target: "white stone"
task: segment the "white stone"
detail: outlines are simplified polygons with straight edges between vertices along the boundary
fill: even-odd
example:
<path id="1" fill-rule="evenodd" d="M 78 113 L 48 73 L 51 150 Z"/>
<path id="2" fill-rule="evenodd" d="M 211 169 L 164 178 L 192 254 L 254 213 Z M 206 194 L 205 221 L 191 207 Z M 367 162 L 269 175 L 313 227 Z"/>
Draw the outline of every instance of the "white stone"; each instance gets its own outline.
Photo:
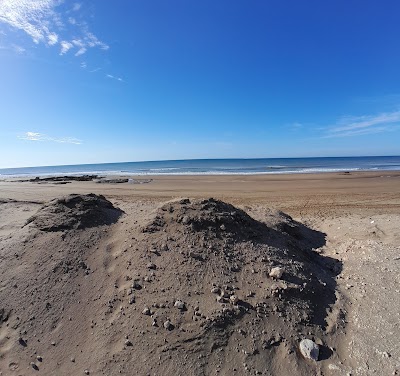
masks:
<path id="1" fill-rule="evenodd" d="M 149 308 L 147 307 L 145 307 L 142 312 L 144 315 L 149 315 L 150 317 L 151 313 L 151 312 Z"/>
<path id="2" fill-rule="evenodd" d="M 170 330 L 172 330 L 173 326 L 171 322 L 172 321 L 166 320 L 168 321 L 165 321 L 163 325 L 165 329 Z"/>
<path id="3" fill-rule="evenodd" d="M 177 309 L 184 310 L 185 308 L 185 303 L 180 300 L 178 300 L 174 303 L 174 307 L 179 308 Z"/>
<path id="4" fill-rule="evenodd" d="M 307 359 L 311 359 L 312 360 L 317 361 L 319 356 L 319 347 L 316 343 L 309 339 L 304 339 L 300 342 L 300 346 L 299 346 L 301 354 Z"/>
<path id="5" fill-rule="evenodd" d="M 282 276 L 284 272 L 284 269 L 281 267 L 276 267 L 272 268 L 269 274 L 269 276 L 276 279 L 280 279 Z"/>

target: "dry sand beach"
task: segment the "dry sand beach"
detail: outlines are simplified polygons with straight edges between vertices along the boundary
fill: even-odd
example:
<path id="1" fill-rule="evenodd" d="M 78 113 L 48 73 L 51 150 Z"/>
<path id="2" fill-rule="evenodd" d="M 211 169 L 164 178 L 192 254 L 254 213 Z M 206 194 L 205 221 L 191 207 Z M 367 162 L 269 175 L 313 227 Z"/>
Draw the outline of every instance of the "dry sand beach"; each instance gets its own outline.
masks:
<path id="1" fill-rule="evenodd" d="M 0 181 L 0 375 L 279 375 L 396 375 L 400 373 L 400 234 L 400 172 L 227 176 L 166 176 L 132 177 L 137 184 L 100 184 L 90 181 L 68 183 Z M 308 338 L 315 347 L 308 358 L 300 343 Z"/>

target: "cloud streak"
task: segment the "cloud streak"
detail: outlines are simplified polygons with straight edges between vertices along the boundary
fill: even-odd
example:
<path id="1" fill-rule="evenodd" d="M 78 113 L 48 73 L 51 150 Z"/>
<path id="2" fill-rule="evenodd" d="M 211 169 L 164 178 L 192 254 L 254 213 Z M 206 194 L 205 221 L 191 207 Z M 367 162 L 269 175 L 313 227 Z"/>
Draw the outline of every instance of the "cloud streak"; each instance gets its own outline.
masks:
<path id="1" fill-rule="evenodd" d="M 18 139 L 30 141 L 43 141 L 52 142 L 63 143 L 74 144 L 78 145 L 82 144 L 82 140 L 76 139 L 78 138 L 67 137 L 59 138 L 51 137 L 45 134 L 34 132 L 27 132 L 23 134 L 18 136 L 17 135 Z"/>
<path id="2" fill-rule="evenodd" d="M 75 50 L 74 56 L 83 55 L 90 48 L 98 48 L 104 50 L 108 50 L 109 46 L 97 38 L 94 34 L 90 32 L 88 24 L 84 21 L 78 23 L 75 18 L 68 17 L 58 11 L 59 7 L 62 3 L 62 0 L 0 0 L 0 22 L 4 23 L 15 29 L 21 30 L 27 34 L 32 39 L 35 44 L 44 44 L 48 46 L 57 46 L 60 50 L 60 55 L 64 55 L 71 50 Z M 83 3 L 75 3 L 72 8 L 72 12 L 79 17 L 79 12 Z M 75 36 L 72 39 L 71 35 Z"/>
<path id="3" fill-rule="evenodd" d="M 110 74 L 106 74 L 106 76 L 107 78 L 116 80 L 121 82 L 125 82 L 124 81 L 121 77 L 117 77 Z"/>
<path id="4" fill-rule="evenodd" d="M 400 111 L 393 111 L 370 116 L 361 116 L 357 117 L 349 116 L 341 118 L 336 124 L 327 128 L 324 138 L 345 137 L 379 133 L 397 130 L 400 129 Z"/>

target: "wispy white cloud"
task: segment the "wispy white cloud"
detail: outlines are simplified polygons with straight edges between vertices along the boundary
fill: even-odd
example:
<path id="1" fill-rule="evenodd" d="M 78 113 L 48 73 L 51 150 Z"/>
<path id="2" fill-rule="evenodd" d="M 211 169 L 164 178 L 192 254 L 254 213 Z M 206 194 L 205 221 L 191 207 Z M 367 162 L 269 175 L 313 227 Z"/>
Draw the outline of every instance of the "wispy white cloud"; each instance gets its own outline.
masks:
<path id="1" fill-rule="evenodd" d="M 85 47 L 81 47 L 75 54 L 75 56 L 79 56 L 84 54 L 87 50 Z"/>
<path id="2" fill-rule="evenodd" d="M 108 50 L 109 48 L 109 46 L 101 41 L 92 33 L 87 30 L 86 30 L 84 36 L 84 44 L 90 47 L 98 47 L 103 50 Z M 86 27 L 84 28 L 87 29 Z"/>
<path id="3" fill-rule="evenodd" d="M 106 77 L 112 79 L 122 82 L 124 82 L 124 81 L 121 77 L 117 77 L 110 74 L 106 74 Z"/>
<path id="4" fill-rule="evenodd" d="M 82 6 L 82 4 L 80 3 L 74 3 L 72 10 L 75 11 L 81 10 L 80 9 Z"/>
<path id="5" fill-rule="evenodd" d="M 48 40 L 48 44 L 51 46 L 56 45 L 58 42 L 58 35 L 55 33 L 53 32 L 47 35 Z"/>
<path id="6" fill-rule="evenodd" d="M 342 118 L 334 125 L 327 128 L 324 137 L 328 138 L 339 137 L 344 137 L 362 135 L 379 133 L 397 130 L 400 129 L 400 111 L 393 111 L 374 115 L 354 117 L 355 116 L 347 116 Z"/>
<path id="7" fill-rule="evenodd" d="M 70 42 L 66 41 L 62 41 L 60 42 L 61 48 L 60 55 L 64 55 L 66 53 L 72 48 L 75 46 Z"/>
<path id="8" fill-rule="evenodd" d="M 37 44 L 42 41 L 46 41 L 46 37 L 49 32 L 48 27 L 43 22 L 43 20 L 51 18 L 53 14 L 54 0 L 4 0 L 0 2 L 0 21 L 4 22 L 17 29 L 25 31 L 33 40 Z"/>
<path id="9" fill-rule="evenodd" d="M 81 62 L 80 66 L 82 69 L 86 69 L 87 67 L 87 63 L 85 62 Z"/>
<path id="10" fill-rule="evenodd" d="M 18 54 L 24 54 L 26 51 L 27 50 L 23 47 L 18 45 L 13 44 L 12 47 L 13 50 Z"/>
<path id="11" fill-rule="evenodd" d="M 294 123 L 289 124 L 289 128 L 293 130 L 298 130 L 304 127 L 304 125 L 303 124 L 298 122 L 294 122 Z"/>
<path id="12" fill-rule="evenodd" d="M 35 141 L 47 141 L 51 142 L 64 143 L 75 144 L 77 145 L 82 144 L 82 141 L 76 138 L 68 137 L 59 138 L 51 137 L 45 134 L 34 132 L 27 132 L 25 133 L 17 136 L 18 138 L 22 140 Z"/>
<path id="13" fill-rule="evenodd" d="M 71 25 L 75 25 L 77 22 L 75 18 L 71 17 L 70 18 L 69 16 L 68 21 Z"/>
<path id="14" fill-rule="evenodd" d="M 13 52 L 18 54 L 21 55 L 26 53 L 26 48 L 23 47 L 19 45 L 13 44 L 5 44 L 7 45 L 0 44 L 0 50 L 4 50 L 13 51 Z"/>
<path id="15" fill-rule="evenodd" d="M 7 24 L 13 28 L 21 30 L 31 37 L 34 43 L 38 44 L 42 43 L 48 46 L 58 46 L 60 49 L 60 55 L 66 54 L 69 50 L 76 49 L 75 56 L 79 56 L 87 52 L 88 48 L 99 48 L 106 51 L 110 46 L 100 40 L 90 31 L 87 22 L 83 21 L 78 23 L 75 16 L 67 18 L 66 14 L 58 13 L 58 7 L 64 0 L 0 0 L 0 22 Z M 83 3 L 74 3 L 72 10 L 79 18 L 79 12 Z M 69 28 L 65 27 L 67 22 L 70 24 Z M 73 43 L 79 40 L 79 44 Z M 72 34 L 76 38 L 71 38 Z"/>

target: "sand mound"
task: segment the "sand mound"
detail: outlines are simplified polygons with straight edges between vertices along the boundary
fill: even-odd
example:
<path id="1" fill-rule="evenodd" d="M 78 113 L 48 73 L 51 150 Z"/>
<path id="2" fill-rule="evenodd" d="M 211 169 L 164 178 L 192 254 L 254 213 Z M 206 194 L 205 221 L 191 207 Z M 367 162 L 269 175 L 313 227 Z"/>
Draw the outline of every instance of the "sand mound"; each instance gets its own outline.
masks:
<path id="1" fill-rule="evenodd" d="M 156 288 L 151 301 L 146 300 L 149 306 L 163 299 L 166 291 L 174 299 L 184 299 L 188 312 L 180 312 L 172 307 L 154 310 L 154 314 L 164 320 L 169 320 L 185 332 L 177 342 L 181 344 L 191 342 L 191 352 L 206 354 L 204 363 L 197 361 L 203 371 L 216 355 L 216 350 L 234 351 L 236 341 L 247 342 L 247 351 L 253 355 L 263 350 L 271 350 L 273 354 L 279 344 L 285 347 L 285 357 L 297 351 L 299 341 L 310 333 L 319 338 L 323 337 L 324 332 L 332 330 L 337 322 L 326 314 L 336 302 L 334 272 L 340 271 L 340 264 L 312 251 L 324 244 L 325 235 L 304 226 L 282 212 L 268 212 L 265 222 L 257 221 L 241 210 L 227 203 L 214 199 L 198 200 L 183 199 L 167 203 L 160 208 L 153 219 L 143 228 L 145 245 L 148 249 L 147 266 L 153 269 L 150 279 L 158 283 L 162 293 Z M 253 366 L 273 372 L 273 361 L 259 358 L 260 364 Z M 235 368 L 242 368 L 241 364 L 231 358 L 230 372 Z"/>
<path id="2" fill-rule="evenodd" d="M 135 211 L 113 226 L 94 227 L 114 220 L 121 212 L 102 196 L 88 195 L 74 195 L 47 203 L 30 221 L 34 226 L 24 228 L 30 237 L 26 243 L 9 246 L 9 268 L 4 269 L 4 277 L 10 289 L 20 289 L 23 294 L 1 295 L 4 311 L 0 311 L 0 317 L 6 317 L 9 324 L 5 330 L 10 340 L 4 356 L 8 368 L 30 363 L 33 354 L 43 356 L 43 362 L 33 359 L 33 364 L 44 374 L 84 374 L 85 369 L 91 374 L 124 375 L 207 375 L 258 374 L 285 375 L 289 374 L 306 375 L 325 372 L 319 362 L 307 362 L 299 353 L 301 339 L 312 339 L 320 344 L 318 359 L 329 358 L 330 334 L 338 328 L 335 317 L 327 311 L 335 312 L 335 284 L 332 261 L 311 250 L 324 243 L 324 234 L 307 228 L 281 212 L 268 212 L 264 222 L 257 221 L 242 210 L 222 201 L 212 199 L 196 200 L 182 199 L 164 204 L 151 215 L 138 206 Z M 152 218 L 144 224 L 144 216 Z M 18 256 L 12 255 L 17 248 Z"/>
<path id="3" fill-rule="evenodd" d="M 156 216 L 142 231 L 152 234 L 147 239 L 153 244 L 158 244 L 158 249 L 172 249 L 179 250 L 180 264 L 173 273 L 179 273 L 183 265 L 196 265 L 196 273 L 204 276 L 212 270 L 215 284 L 222 292 L 224 285 L 235 283 L 243 284 L 247 279 L 251 285 L 251 280 L 258 280 L 257 275 L 262 277 L 259 284 L 254 290 L 260 289 L 261 296 L 271 298 L 278 297 L 272 305 L 276 310 L 281 311 L 292 320 L 324 325 L 325 309 L 334 297 L 330 295 L 325 283 L 321 278 L 325 273 L 325 279 L 332 269 L 332 262 L 312 252 L 312 248 L 323 245 L 324 235 L 295 222 L 291 217 L 281 212 L 269 212 L 265 223 L 257 221 L 241 210 L 227 203 L 215 199 L 197 200 L 182 199 L 165 204 L 157 212 Z M 229 303 L 230 296 L 235 295 L 240 289 L 229 286 L 228 291 L 224 291 L 219 303 Z M 254 295 L 247 291 L 246 295 Z"/>
<path id="4" fill-rule="evenodd" d="M 188 199 L 182 199 L 178 201 L 172 201 L 162 206 L 155 217 L 144 230 L 146 232 L 155 232 L 161 229 L 171 232 L 177 231 L 177 226 L 180 231 L 198 233 L 202 232 L 204 236 L 221 239 L 228 238 L 246 240 L 250 240 L 261 236 L 263 230 L 259 223 L 252 218 L 246 213 L 230 204 L 212 198 L 208 199 L 191 201 Z"/>
<path id="5" fill-rule="evenodd" d="M 72 194 L 61 198 L 55 199 L 46 204 L 33 216 L 27 222 L 27 224 L 31 223 L 40 230 L 45 231 L 56 231 L 76 229 L 81 229 L 114 223 L 122 213 L 121 210 L 117 209 L 102 195 L 89 194 L 85 195 Z"/>

